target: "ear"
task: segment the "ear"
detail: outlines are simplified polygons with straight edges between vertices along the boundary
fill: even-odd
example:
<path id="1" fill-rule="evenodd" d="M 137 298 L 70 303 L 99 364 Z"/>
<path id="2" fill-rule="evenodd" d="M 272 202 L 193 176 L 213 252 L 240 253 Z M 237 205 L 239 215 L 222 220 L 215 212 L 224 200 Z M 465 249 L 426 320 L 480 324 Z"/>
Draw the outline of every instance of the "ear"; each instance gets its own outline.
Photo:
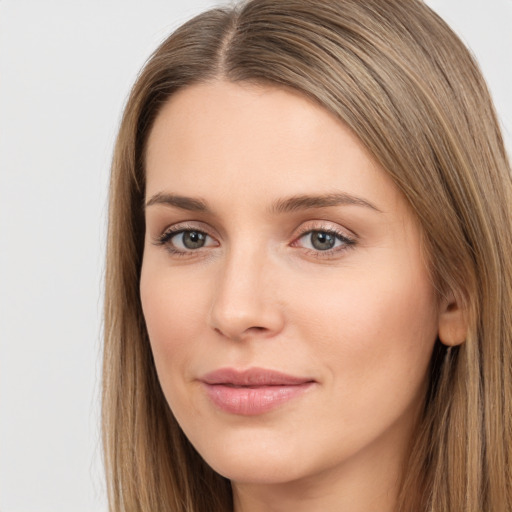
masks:
<path id="1" fill-rule="evenodd" d="M 440 305 L 439 316 L 438 336 L 441 342 L 447 346 L 454 346 L 459 345 L 465 342 L 467 335 L 467 322 L 465 312 L 461 306 L 460 300 L 459 302 L 452 292 L 447 297 L 443 298 Z"/>

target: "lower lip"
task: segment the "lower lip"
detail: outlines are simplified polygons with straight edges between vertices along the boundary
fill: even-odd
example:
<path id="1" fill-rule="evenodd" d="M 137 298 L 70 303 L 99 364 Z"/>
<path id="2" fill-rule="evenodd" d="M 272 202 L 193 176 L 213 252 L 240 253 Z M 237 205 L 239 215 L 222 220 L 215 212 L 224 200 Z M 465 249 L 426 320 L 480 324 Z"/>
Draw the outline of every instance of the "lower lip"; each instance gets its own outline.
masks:
<path id="1" fill-rule="evenodd" d="M 236 387 L 219 384 L 204 384 L 207 394 L 214 404 L 223 411 L 233 414 L 248 416 L 259 415 L 277 408 L 302 394 L 313 386 L 313 382 L 306 382 L 306 383 L 294 385 L 280 385 L 245 387 Z"/>

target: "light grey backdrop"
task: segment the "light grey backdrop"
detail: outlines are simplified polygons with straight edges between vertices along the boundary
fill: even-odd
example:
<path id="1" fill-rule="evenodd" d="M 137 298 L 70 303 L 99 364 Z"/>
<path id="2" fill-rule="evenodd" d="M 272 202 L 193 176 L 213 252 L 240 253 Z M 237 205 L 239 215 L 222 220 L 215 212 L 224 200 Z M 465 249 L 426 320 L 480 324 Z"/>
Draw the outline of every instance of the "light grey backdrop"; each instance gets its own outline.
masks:
<path id="1" fill-rule="evenodd" d="M 212 0 L 73 0 L 0 0 L 0 512 L 98 512 L 107 510 L 101 463 L 98 420 L 102 287 L 107 183 L 112 147 L 122 107 L 136 74 L 149 54 L 170 31 L 197 12 L 219 3 Z M 445 18 L 474 51 L 489 82 L 504 128 L 508 147 L 512 148 L 512 0 L 429 0 L 429 4 Z"/>

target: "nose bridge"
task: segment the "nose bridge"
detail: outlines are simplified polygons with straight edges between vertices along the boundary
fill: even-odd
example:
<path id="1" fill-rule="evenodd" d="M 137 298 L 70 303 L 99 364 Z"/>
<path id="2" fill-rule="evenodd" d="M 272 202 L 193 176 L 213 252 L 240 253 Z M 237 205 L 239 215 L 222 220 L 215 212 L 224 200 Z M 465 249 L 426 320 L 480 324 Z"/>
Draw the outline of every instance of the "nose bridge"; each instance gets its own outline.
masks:
<path id="1" fill-rule="evenodd" d="M 212 302 L 210 320 L 212 326 L 215 330 L 232 339 L 240 339 L 249 334 L 269 336 L 279 331 L 282 326 L 282 315 L 277 303 L 275 292 L 275 271 L 272 259 L 262 244 L 246 243 L 239 245 L 234 245 L 226 251 L 218 277 L 217 285 Z"/>

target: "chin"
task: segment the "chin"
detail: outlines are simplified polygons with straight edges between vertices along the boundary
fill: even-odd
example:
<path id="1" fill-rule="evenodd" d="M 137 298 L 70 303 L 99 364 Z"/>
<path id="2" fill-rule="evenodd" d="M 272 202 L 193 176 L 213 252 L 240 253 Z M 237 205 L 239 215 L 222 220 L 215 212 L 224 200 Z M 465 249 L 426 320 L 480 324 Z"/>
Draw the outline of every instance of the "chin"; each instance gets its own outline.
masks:
<path id="1" fill-rule="evenodd" d="M 299 471 L 296 465 L 296 461 L 276 461 L 274 457 L 268 457 L 262 456 L 261 458 L 249 460 L 250 459 L 226 460 L 207 461 L 216 472 L 233 482 L 252 484 L 282 484 L 298 480 L 307 475 Z"/>
<path id="2" fill-rule="evenodd" d="M 234 435 L 224 439 L 220 439 L 213 436 L 209 438 L 207 443 L 200 442 L 193 445 L 209 466 L 222 476 L 232 481 L 239 482 L 269 484 L 277 484 L 295 480 L 305 476 L 308 472 L 300 461 L 308 460 L 308 456 L 303 458 L 300 454 L 303 450 L 292 441 L 287 443 L 279 436 L 261 437 L 246 435 L 238 436 Z"/>

